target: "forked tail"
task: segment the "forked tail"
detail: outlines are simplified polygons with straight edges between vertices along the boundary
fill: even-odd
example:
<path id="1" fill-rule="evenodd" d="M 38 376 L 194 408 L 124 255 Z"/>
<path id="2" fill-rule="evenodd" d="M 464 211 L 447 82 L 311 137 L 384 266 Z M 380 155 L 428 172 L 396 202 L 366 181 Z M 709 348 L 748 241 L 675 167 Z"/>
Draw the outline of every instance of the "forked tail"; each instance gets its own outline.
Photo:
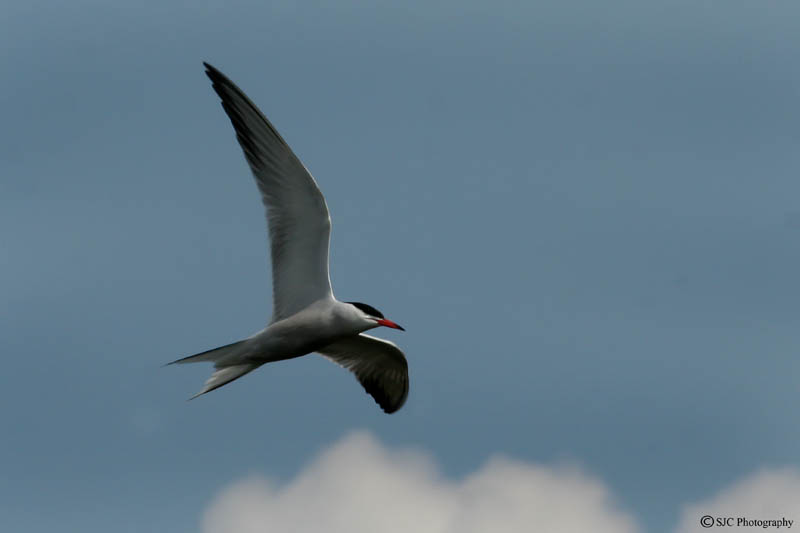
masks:
<path id="1" fill-rule="evenodd" d="M 202 362 L 213 362 L 215 366 L 215 371 L 206 382 L 203 389 L 189 399 L 193 399 L 233 381 L 255 369 L 261 365 L 250 363 L 242 363 L 238 356 L 244 354 L 244 340 L 170 362 L 168 365 Z"/>
<path id="2" fill-rule="evenodd" d="M 166 365 L 202 362 L 213 362 L 218 363 L 223 361 L 227 358 L 238 355 L 244 347 L 245 340 L 236 342 L 210 350 L 186 357 L 171 362 Z"/>

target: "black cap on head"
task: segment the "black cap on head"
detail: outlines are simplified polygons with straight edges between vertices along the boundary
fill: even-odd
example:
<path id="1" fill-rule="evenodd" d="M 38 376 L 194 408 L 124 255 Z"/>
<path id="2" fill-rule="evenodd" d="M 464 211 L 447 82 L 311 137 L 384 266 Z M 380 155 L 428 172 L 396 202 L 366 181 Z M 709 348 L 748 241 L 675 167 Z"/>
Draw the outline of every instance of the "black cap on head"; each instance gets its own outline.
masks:
<path id="1" fill-rule="evenodd" d="M 370 305 L 358 302 L 345 302 L 354 306 L 362 311 L 367 314 L 374 317 L 381 318 L 381 319 L 385 318 L 383 314 L 379 311 Z"/>

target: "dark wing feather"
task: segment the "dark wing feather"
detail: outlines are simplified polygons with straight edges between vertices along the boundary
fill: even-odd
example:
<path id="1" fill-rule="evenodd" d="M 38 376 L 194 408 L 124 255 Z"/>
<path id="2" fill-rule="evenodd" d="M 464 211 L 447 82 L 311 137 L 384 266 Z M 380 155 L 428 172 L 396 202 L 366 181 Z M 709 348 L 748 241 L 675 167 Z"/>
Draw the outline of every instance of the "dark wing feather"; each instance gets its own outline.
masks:
<path id="1" fill-rule="evenodd" d="M 402 407 L 406 400 L 409 388 L 408 366 L 404 354 L 394 343 L 364 334 L 361 334 L 339 340 L 317 351 L 323 356 L 353 372 L 364 388 L 386 413 L 394 413 Z"/>

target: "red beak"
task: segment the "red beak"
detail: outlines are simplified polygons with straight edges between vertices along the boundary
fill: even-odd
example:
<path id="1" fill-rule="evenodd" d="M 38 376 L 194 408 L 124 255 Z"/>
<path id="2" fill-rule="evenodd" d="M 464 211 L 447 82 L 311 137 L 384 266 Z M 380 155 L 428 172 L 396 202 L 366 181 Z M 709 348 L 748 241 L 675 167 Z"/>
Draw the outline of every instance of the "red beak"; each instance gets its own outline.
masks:
<path id="1" fill-rule="evenodd" d="M 381 326 L 385 326 L 390 328 L 397 329 L 403 331 L 405 331 L 405 329 L 399 325 L 392 321 L 385 319 L 381 319 L 376 322 Z"/>

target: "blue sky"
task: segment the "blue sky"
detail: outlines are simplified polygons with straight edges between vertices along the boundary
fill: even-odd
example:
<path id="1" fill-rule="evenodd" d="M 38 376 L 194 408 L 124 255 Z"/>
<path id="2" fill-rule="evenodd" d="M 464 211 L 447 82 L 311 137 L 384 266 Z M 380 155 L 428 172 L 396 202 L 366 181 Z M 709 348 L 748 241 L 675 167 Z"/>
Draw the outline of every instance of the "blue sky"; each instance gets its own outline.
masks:
<path id="1" fill-rule="evenodd" d="M 322 453 L 346 445 L 354 431 L 367 432 L 376 447 L 419 450 L 450 480 L 462 480 L 497 455 L 533 465 L 573 464 L 604 486 L 641 531 L 674 531 L 685 509 L 763 471 L 800 468 L 798 286 L 800 267 L 800 67 L 800 7 L 794 2 L 552 2 L 215 3 L 148 2 L 123 6 L 85 0 L 63 5 L 11 1 L 0 21 L 0 60 L 6 75 L 0 87 L 0 218 L 4 247 L 0 260 L 0 324 L 3 481 L 0 485 L 0 527 L 6 531 L 216 531 L 201 517 L 221 490 L 247 476 L 263 476 L 288 485 Z M 194 402 L 184 402 L 207 378 L 208 367 L 160 368 L 165 362 L 239 339 L 263 327 L 270 314 L 268 255 L 262 207 L 234 135 L 202 70 L 203 59 L 217 66 L 243 88 L 275 124 L 317 179 L 333 215 L 331 273 L 337 297 L 371 303 L 409 331 L 380 333 L 406 350 L 411 372 L 410 400 L 397 415 L 385 416 L 347 373 L 316 356 L 274 364 Z"/>

